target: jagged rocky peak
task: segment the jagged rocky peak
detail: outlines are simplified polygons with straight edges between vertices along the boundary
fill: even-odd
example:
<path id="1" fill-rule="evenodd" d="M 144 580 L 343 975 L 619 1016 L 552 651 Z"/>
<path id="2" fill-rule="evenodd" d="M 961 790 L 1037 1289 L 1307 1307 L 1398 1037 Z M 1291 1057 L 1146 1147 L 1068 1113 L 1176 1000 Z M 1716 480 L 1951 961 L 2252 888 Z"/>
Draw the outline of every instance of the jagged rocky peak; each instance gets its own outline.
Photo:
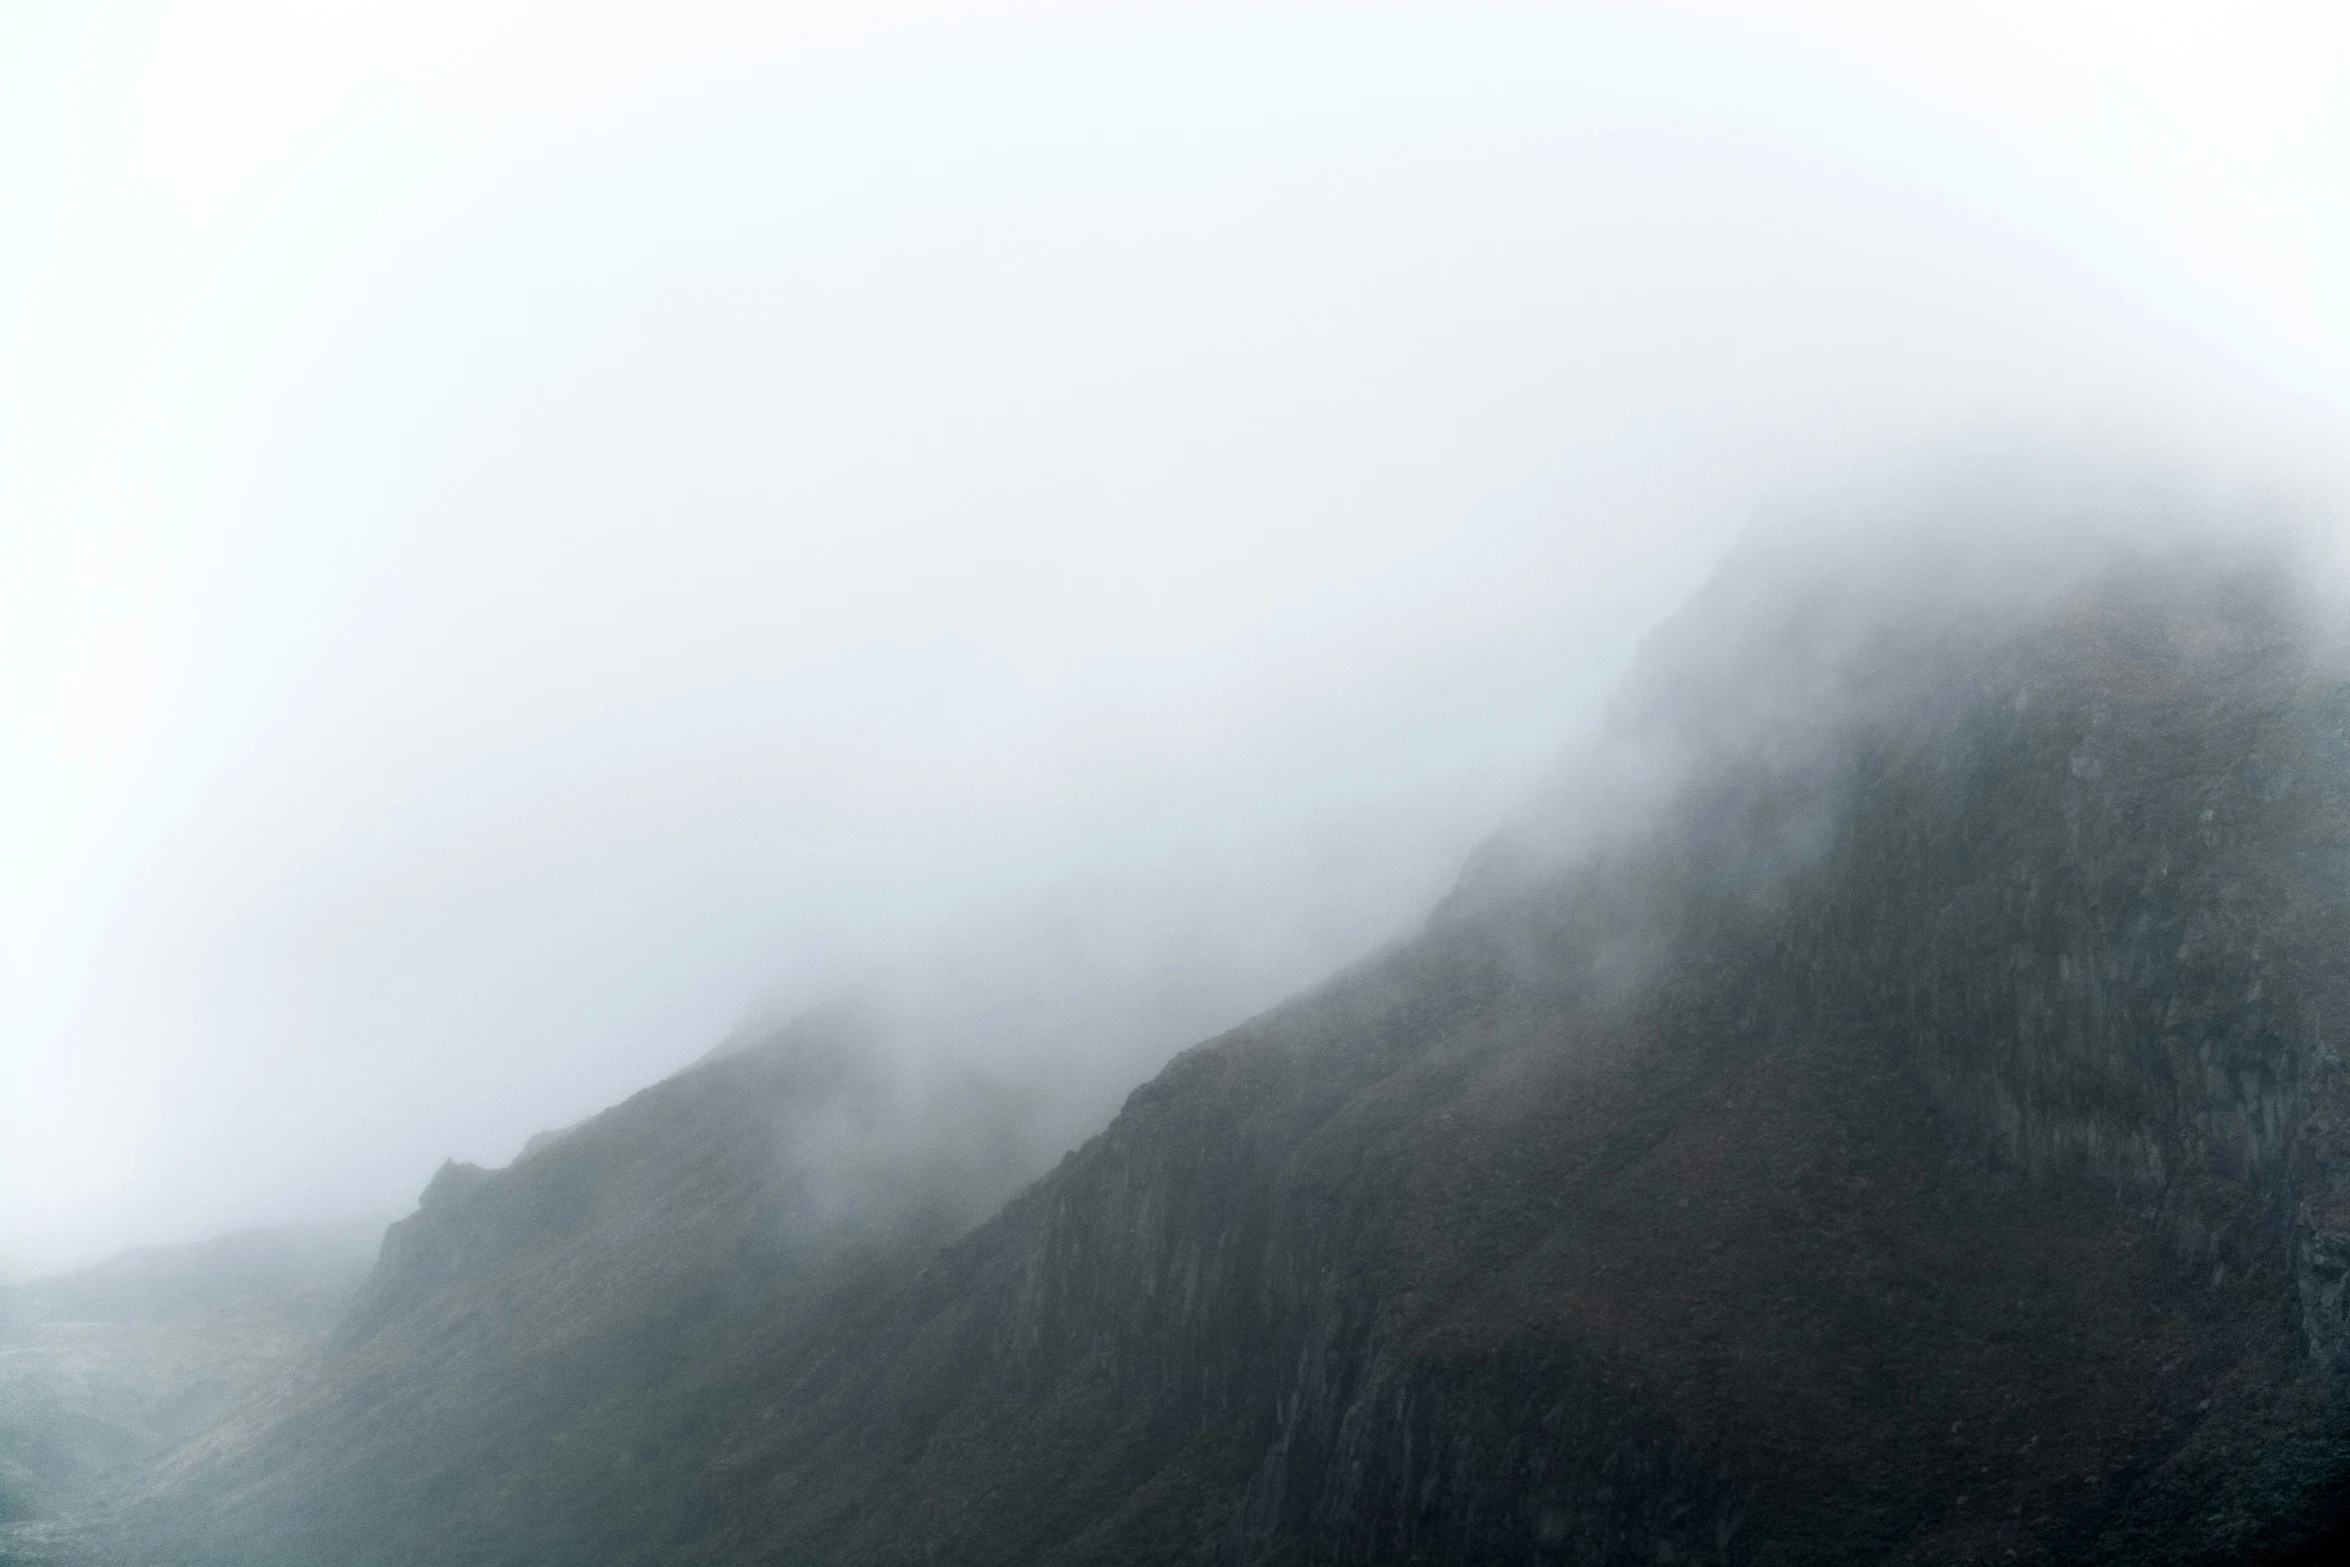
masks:
<path id="1" fill-rule="evenodd" d="M 437 1300 L 456 1310 L 476 1288 L 529 1273 L 559 1292 L 584 1247 L 605 1266 L 633 1265 L 662 1272 L 718 1251 L 784 1269 L 804 1249 L 840 1237 L 845 1205 L 860 1198 L 876 1209 L 902 1195 L 877 1181 L 857 1182 L 840 1167 L 858 1148 L 855 1129 L 879 1130 L 890 1097 L 882 1063 L 840 1016 L 825 1011 L 740 1043 L 545 1141 L 501 1171 L 448 1159 L 424 1188 L 416 1211 L 389 1228 L 379 1266 L 345 1325 L 346 1334 L 365 1335 Z"/>
<path id="2" fill-rule="evenodd" d="M 456 1204 L 480 1189 L 490 1178 L 491 1172 L 484 1167 L 450 1158 L 443 1163 L 419 1196 L 418 1203 L 420 1209 L 427 1210 Z"/>

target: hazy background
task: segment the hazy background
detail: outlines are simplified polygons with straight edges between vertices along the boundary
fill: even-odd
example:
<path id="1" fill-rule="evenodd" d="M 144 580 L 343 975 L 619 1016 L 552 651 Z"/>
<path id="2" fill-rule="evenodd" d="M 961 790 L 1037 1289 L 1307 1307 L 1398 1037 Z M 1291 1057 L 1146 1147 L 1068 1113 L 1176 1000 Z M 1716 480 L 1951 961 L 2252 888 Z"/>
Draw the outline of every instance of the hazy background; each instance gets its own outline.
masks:
<path id="1" fill-rule="evenodd" d="M 216 3 L 0 3 L 0 1270 L 33 1271 L 237 1225 L 401 1209 L 445 1155 L 490 1161 L 698 1056 L 741 1018 L 893 974 L 928 996 L 926 1048 L 1047 1074 L 1080 1120 L 1178 1046 L 1409 927 L 1601 700 L 1639 635 L 1694 585 L 1752 510 L 1949 443 L 2036 440 L 2326 491 L 2350 402 L 2350 12 L 2320 3 L 1645 6 Z"/>

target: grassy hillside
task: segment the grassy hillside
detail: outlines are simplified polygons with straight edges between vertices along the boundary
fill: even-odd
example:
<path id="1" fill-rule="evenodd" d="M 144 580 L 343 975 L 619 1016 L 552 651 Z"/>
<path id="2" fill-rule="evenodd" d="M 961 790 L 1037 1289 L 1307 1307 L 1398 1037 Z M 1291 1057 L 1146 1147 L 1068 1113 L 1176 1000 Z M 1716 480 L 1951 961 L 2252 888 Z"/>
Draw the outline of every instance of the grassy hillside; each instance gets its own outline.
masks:
<path id="1" fill-rule="evenodd" d="M 136 1249 L 76 1273 L 0 1289 L 0 1561 L 48 1559 L 79 1531 L 68 1519 L 116 1483 L 284 1375 L 317 1345 L 357 1292 L 374 1260 L 381 1224 L 362 1222 L 245 1231 L 193 1245 Z"/>

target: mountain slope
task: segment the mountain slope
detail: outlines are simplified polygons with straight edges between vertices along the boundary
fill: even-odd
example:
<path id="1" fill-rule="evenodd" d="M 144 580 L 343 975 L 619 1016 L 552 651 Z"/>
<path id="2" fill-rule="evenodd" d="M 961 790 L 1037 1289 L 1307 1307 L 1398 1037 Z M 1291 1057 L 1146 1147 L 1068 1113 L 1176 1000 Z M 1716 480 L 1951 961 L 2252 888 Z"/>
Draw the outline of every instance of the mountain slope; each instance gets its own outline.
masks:
<path id="1" fill-rule="evenodd" d="M 710 1064 L 633 1100 L 507 1173 L 443 1175 L 311 1383 L 181 1452 L 143 1505 L 150 1554 L 244 1561 L 2208 1561 L 2280 1558 L 2325 1537 L 2350 1459 L 2342 1383 L 2350 1102 L 2341 1078 L 2350 877 L 2350 683 L 2282 556 L 2190 538 L 2043 546 L 2027 530 L 1826 551 L 1766 539 L 1738 558 L 1645 652 L 1601 763 L 1495 844 L 1420 938 L 1179 1059 L 1061 1167 L 941 1252 L 947 1220 L 849 1226 L 813 1252 L 792 1237 L 793 1106 L 824 1101 L 790 1047 Z"/>
<path id="2" fill-rule="evenodd" d="M 237 1232 L 194 1245 L 135 1249 L 73 1274 L 0 1289 L 0 1562 L 32 1558 L 40 1540 L 75 1531 L 60 1518 L 85 1505 L 109 1482 L 200 1431 L 239 1400 L 275 1380 L 322 1338 L 365 1280 L 382 1225 L 356 1222 Z"/>

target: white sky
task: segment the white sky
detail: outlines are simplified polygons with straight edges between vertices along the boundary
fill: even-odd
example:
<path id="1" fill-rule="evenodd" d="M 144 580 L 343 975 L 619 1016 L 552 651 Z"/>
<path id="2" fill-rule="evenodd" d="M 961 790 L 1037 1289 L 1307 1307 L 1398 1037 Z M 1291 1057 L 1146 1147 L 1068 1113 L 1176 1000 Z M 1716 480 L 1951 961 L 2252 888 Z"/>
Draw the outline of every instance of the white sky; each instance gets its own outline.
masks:
<path id="1" fill-rule="evenodd" d="M 1692 585 L 1754 506 L 1948 440 L 2032 437 L 2329 491 L 2350 393 L 2350 11 L 2335 4 L 1840 6 L 330 4 L 0 3 L 0 1264 L 35 1269 L 244 1223 L 400 1208 L 447 1153 L 490 1161 L 698 1055 L 762 988 L 807 997 L 876 955 L 974 939 L 1095 971 L 1105 1042 L 1081 1071 L 1123 1084 L 1169 1048 L 1409 925 L 1469 847 L 1587 719 L 1639 634 Z"/>

